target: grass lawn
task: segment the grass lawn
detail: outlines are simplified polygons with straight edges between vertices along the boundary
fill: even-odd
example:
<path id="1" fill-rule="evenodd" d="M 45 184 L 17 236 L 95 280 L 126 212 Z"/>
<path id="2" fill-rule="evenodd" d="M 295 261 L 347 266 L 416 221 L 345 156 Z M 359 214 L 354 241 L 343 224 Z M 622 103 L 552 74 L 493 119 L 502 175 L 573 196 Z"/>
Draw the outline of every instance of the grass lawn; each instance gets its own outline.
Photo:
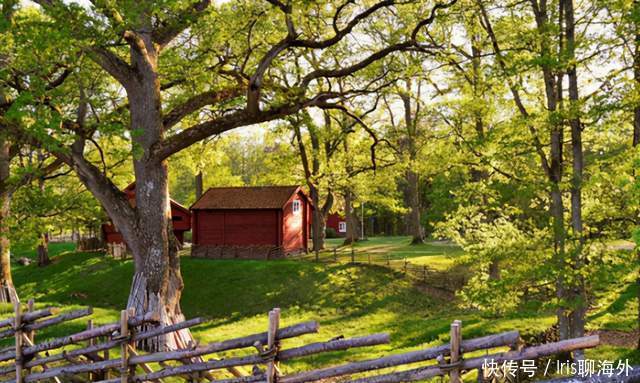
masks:
<path id="1" fill-rule="evenodd" d="M 284 363 L 284 372 L 380 356 L 448 342 L 449 323 L 455 319 L 463 320 L 463 339 L 516 329 L 526 339 L 549 328 L 556 320 L 552 312 L 522 311 L 503 317 L 487 317 L 478 312 L 457 308 L 455 302 L 441 300 L 420 291 L 400 274 L 379 266 L 317 263 L 295 260 L 263 261 L 191 259 L 183 256 L 181 269 L 186 284 L 181 306 L 187 317 L 203 316 L 211 321 L 194 329 L 195 336 L 203 342 L 215 341 L 265 331 L 267 324 L 266 312 L 273 307 L 281 307 L 283 326 L 313 319 L 318 320 L 321 326 L 320 333 L 285 342 L 285 348 L 313 341 L 327 340 L 342 334 L 347 337 L 382 332 L 390 333 L 392 341 L 390 345 L 336 352 Z M 20 296 L 25 300 L 33 296 L 41 307 L 48 304 L 72 308 L 90 305 L 94 307 L 96 323 L 116 322 L 120 310 L 125 306 L 133 269 L 132 261 L 116 261 L 95 253 L 68 253 L 57 254 L 52 265 L 42 268 L 33 265 L 14 268 L 14 279 Z M 412 260 L 441 259 L 451 263 L 461 251 L 449 245 L 431 244 L 409 247 L 405 238 L 376 239 L 355 245 L 379 256 L 408 257 Z M 623 290 L 617 296 L 626 302 L 602 303 L 602 315 L 593 318 L 589 325 L 608 323 L 609 328 L 619 317 L 625 322 L 633 307 L 630 303 L 635 292 Z M 627 348 L 603 346 L 587 353 L 588 357 L 600 359 L 628 358 L 635 364 L 640 363 L 640 354 Z M 60 335 L 73 329 L 80 330 L 87 321 L 79 320 L 56 328 L 54 332 L 38 332 L 38 339 Z"/>
<path id="2" fill-rule="evenodd" d="M 448 242 L 442 241 L 432 241 L 417 245 L 410 245 L 411 237 L 403 236 L 398 237 L 372 237 L 366 240 L 357 242 L 353 246 L 357 259 L 364 262 L 369 260 L 369 255 L 374 262 L 401 260 L 405 259 L 409 262 L 420 266 L 425 265 L 433 269 L 444 271 L 450 269 L 454 264 L 457 256 L 463 255 L 463 251 L 457 246 Z M 350 258 L 351 246 L 342 246 L 344 238 L 334 238 L 332 239 L 327 239 L 327 251 L 322 255 L 330 258 L 333 254 L 333 248 L 335 248 L 342 259 Z"/>
<path id="3" fill-rule="evenodd" d="M 23 257 L 29 258 L 35 260 L 37 257 L 36 253 L 31 247 L 25 246 L 12 246 L 11 250 L 13 261 Z M 60 254 L 73 251 L 75 250 L 75 243 L 49 243 L 49 256 L 54 257 Z"/>

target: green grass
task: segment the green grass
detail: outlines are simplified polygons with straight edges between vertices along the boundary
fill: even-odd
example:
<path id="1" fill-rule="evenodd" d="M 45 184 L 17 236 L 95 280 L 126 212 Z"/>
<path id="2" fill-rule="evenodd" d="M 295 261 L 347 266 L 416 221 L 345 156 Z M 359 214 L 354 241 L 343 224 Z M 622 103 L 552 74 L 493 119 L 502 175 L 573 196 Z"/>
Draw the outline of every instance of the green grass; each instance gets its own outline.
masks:
<path id="1" fill-rule="evenodd" d="M 442 241 L 433 241 L 422 244 L 415 245 L 411 245 L 411 237 L 402 236 L 400 237 L 373 237 L 363 241 L 356 242 L 354 245 L 354 250 L 356 254 L 356 258 L 361 261 L 368 261 L 369 255 L 374 262 L 401 260 L 405 259 L 409 262 L 420 266 L 425 265 L 435 270 L 445 271 L 454 266 L 456 258 L 464 253 L 461 248 L 450 243 Z M 339 256 L 343 258 L 350 258 L 351 246 L 342 246 L 344 239 L 340 238 L 327 239 L 327 251 L 322 254 L 326 257 L 332 257 L 333 248 L 337 248 Z"/>
<path id="2" fill-rule="evenodd" d="M 76 247 L 75 243 L 49 243 L 49 255 L 51 258 L 55 257 L 60 254 L 67 252 L 74 251 Z M 34 259 L 36 258 L 36 252 L 30 246 L 26 246 L 14 245 L 11 249 L 13 259 L 16 260 L 23 257 Z"/>
<path id="3" fill-rule="evenodd" d="M 591 306 L 593 308 L 589 315 L 589 326 L 600 329 L 627 331 L 638 328 L 638 285 L 636 281 L 638 274 L 638 267 L 633 251 L 616 251 L 611 254 L 614 261 L 598 275 L 592 288 L 595 293 L 595 299 Z"/>
<path id="4" fill-rule="evenodd" d="M 321 323 L 320 333 L 284 342 L 287 348 L 311 342 L 330 339 L 339 335 L 358 336 L 384 331 L 391 335 L 392 344 L 325 354 L 285 363 L 283 367 L 286 372 L 368 358 L 446 343 L 451 321 L 457 318 L 463 320 L 463 339 L 516 329 L 526 339 L 545 330 L 556 321 L 553 312 L 521 311 L 502 317 L 488 317 L 479 312 L 459 309 L 453 301 L 444 301 L 421 292 L 400 274 L 379 266 L 317 263 L 296 260 L 264 261 L 193 259 L 183 256 L 182 269 L 185 285 L 181 306 L 187 317 L 203 316 L 211 321 L 194 329 L 194 335 L 203 343 L 265 331 L 267 324 L 267 311 L 274 307 L 282 308 L 282 326 L 313 319 Z M 32 265 L 14 269 L 14 278 L 20 297 L 35 298 L 40 307 L 50 304 L 69 309 L 91 304 L 95 311 L 93 317 L 98 324 L 117 321 L 119 310 L 125 306 L 133 269 L 132 261 L 116 261 L 95 253 L 68 253 L 58 254 L 50 266 L 43 268 Z M 611 298 L 615 297 L 608 306 L 604 304 L 590 316 L 589 327 L 615 328 L 614 324 L 620 317 L 625 324 L 628 307 L 636 291 L 623 289 L 618 293 L 611 291 Z M 355 245 L 384 257 L 384 251 L 400 256 L 409 250 L 406 238 L 375 239 Z M 588 358 L 628 358 L 634 363 L 640 363 L 640 353 L 631 350 L 608 345 L 587 353 Z M 415 247 L 426 252 L 436 249 L 440 253 L 416 255 L 412 260 L 430 257 L 454 259 L 461 251 L 449 245 L 428 244 Z M 86 320 L 78 320 L 38 334 L 40 340 L 83 328 Z M 7 314 L 10 307 L 0 307 Z"/>

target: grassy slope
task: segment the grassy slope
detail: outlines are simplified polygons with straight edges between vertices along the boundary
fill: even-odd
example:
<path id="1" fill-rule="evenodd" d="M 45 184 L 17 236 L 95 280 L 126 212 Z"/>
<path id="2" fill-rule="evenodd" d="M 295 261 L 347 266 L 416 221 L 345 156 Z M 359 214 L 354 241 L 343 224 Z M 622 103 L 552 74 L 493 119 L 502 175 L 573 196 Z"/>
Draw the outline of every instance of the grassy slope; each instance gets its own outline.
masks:
<path id="1" fill-rule="evenodd" d="M 273 307 L 281 307 L 283 311 L 283 324 L 287 325 L 316 318 L 321 324 L 321 334 L 304 337 L 304 342 L 329 339 L 338 335 L 353 336 L 379 332 L 389 332 L 392 339 L 392 345 L 330 354 L 285 364 L 290 369 L 328 364 L 331 357 L 359 359 L 380 355 L 391 350 L 398 352 L 446 342 L 451 319 L 463 320 L 463 337 L 468 338 L 516 328 L 525 334 L 537 333 L 552 325 L 555 319 L 552 313 L 521 312 L 505 318 L 486 318 L 475 312 L 459 310 L 449 302 L 443 302 L 419 292 L 399 275 L 378 266 L 322 265 L 301 261 L 219 261 L 185 258 L 181 262 L 186 287 L 181 305 L 187 317 L 202 316 L 210 318 L 211 322 L 197 328 L 194 335 L 203 341 L 213 341 L 263 331 L 266 327 L 266 312 Z M 17 267 L 14 271 L 14 278 L 21 297 L 33 297 L 41 304 L 48 302 L 57 305 L 91 305 L 96 309 L 94 317 L 99 324 L 116 320 L 119 311 L 125 304 L 133 269 L 131 261 L 115 261 L 96 254 L 69 253 L 56 257 L 54 264 L 42 269 L 35 266 Z M 587 354 L 592 357 L 612 359 L 622 357 L 629 357 L 636 363 L 640 363 L 640 354 L 624 349 L 606 346 Z M 40 338 L 83 327 L 83 322 L 79 321 L 53 333 L 40 333 Z M 290 346 L 298 345 L 299 339 L 285 343 Z M 621 311 L 627 312 L 628 308 L 624 305 Z M 402 244 L 402 240 L 391 240 Z"/>

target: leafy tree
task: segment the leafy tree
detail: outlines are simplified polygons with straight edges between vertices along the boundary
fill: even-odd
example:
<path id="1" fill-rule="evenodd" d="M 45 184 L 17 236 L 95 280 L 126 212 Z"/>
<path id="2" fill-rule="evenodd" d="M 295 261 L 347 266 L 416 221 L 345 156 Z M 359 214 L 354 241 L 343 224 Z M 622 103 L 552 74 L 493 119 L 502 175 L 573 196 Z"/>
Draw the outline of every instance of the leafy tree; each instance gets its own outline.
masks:
<path id="1" fill-rule="evenodd" d="M 125 239 L 134 256 L 135 273 L 128 304 L 138 312 L 157 311 L 165 324 L 183 319 L 179 303 L 183 286 L 170 217 L 167 159 L 174 154 L 212 136 L 240 127 L 280 119 L 309 107 L 336 108 L 341 97 L 361 90 L 325 91 L 314 86 L 323 79 L 347 77 L 384 60 L 396 52 L 417 49 L 438 49 L 432 43 L 423 41 L 423 31 L 434 22 L 438 10 L 448 8 L 453 2 L 426 7 L 420 2 L 388 1 L 362 4 L 271 0 L 267 3 L 244 1 L 213 8 L 210 0 L 161 2 L 106 2 L 95 0 L 89 9 L 58 0 L 36 0 L 50 21 L 51 33 L 64 37 L 66 44 L 58 47 L 71 56 L 81 56 L 79 73 L 90 71 L 96 66 L 109 75 L 112 83 L 109 87 L 76 93 L 75 100 L 63 99 L 45 103 L 37 110 L 48 124 L 33 124 L 24 130 L 18 122 L 10 127 L 14 134 L 27 136 L 44 145 L 50 152 L 70 166 L 102 205 Z M 414 11 L 417 22 L 398 31 L 397 41 L 384 46 L 361 46 L 348 62 L 305 71 L 297 80 L 279 76 L 278 67 L 295 71 L 294 50 L 327 52 L 343 47 L 354 48 L 349 41 L 358 29 L 369 24 L 380 14 L 394 15 L 394 10 Z M 86 157 L 86 146 L 93 137 L 106 131 L 129 137 L 137 191 L 135 206 L 131 206 L 125 196 L 101 170 Z M 185 331 L 149 341 L 146 347 L 152 349 L 174 348 L 190 341 L 190 335 Z M 113 107 L 102 100 L 102 93 L 113 88 L 123 90 L 125 94 Z M 116 128 L 103 122 L 111 116 L 117 119 Z M 77 118 L 73 119 L 65 111 L 78 109 Z M 48 108 L 59 101 L 68 107 Z M 82 81 L 82 74 L 73 80 Z M 42 43 L 34 37 L 33 44 Z M 68 108 L 74 102 L 78 108 Z"/>

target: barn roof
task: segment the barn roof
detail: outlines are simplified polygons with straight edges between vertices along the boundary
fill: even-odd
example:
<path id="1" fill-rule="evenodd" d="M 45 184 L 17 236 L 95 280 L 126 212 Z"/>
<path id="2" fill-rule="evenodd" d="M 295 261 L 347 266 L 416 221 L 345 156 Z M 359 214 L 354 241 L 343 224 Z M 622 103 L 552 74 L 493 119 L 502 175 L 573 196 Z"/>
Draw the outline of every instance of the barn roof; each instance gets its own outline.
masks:
<path id="1" fill-rule="evenodd" d="M 259 186 L 255 187 L 218 187 L 208 189 L 191 207 L 192 210 L 205 209 L 281 209 L 292 196 L 300 190 L 300 186 Z"/>
<path id="2" fill-rule="evenodd" d="M 191 214 L 190 210 L 189 209 L 178 202 L 170 198 L 170 204 L 172 208 L 177 208 L 175 209 L 180 210 L 189 215 Z M 123 192 L 127 193 L 132 199 L 135 194 L 136 184 L 134 181 L 133 183 L 129 184 L 124 190 L 123 188 Z"/>

